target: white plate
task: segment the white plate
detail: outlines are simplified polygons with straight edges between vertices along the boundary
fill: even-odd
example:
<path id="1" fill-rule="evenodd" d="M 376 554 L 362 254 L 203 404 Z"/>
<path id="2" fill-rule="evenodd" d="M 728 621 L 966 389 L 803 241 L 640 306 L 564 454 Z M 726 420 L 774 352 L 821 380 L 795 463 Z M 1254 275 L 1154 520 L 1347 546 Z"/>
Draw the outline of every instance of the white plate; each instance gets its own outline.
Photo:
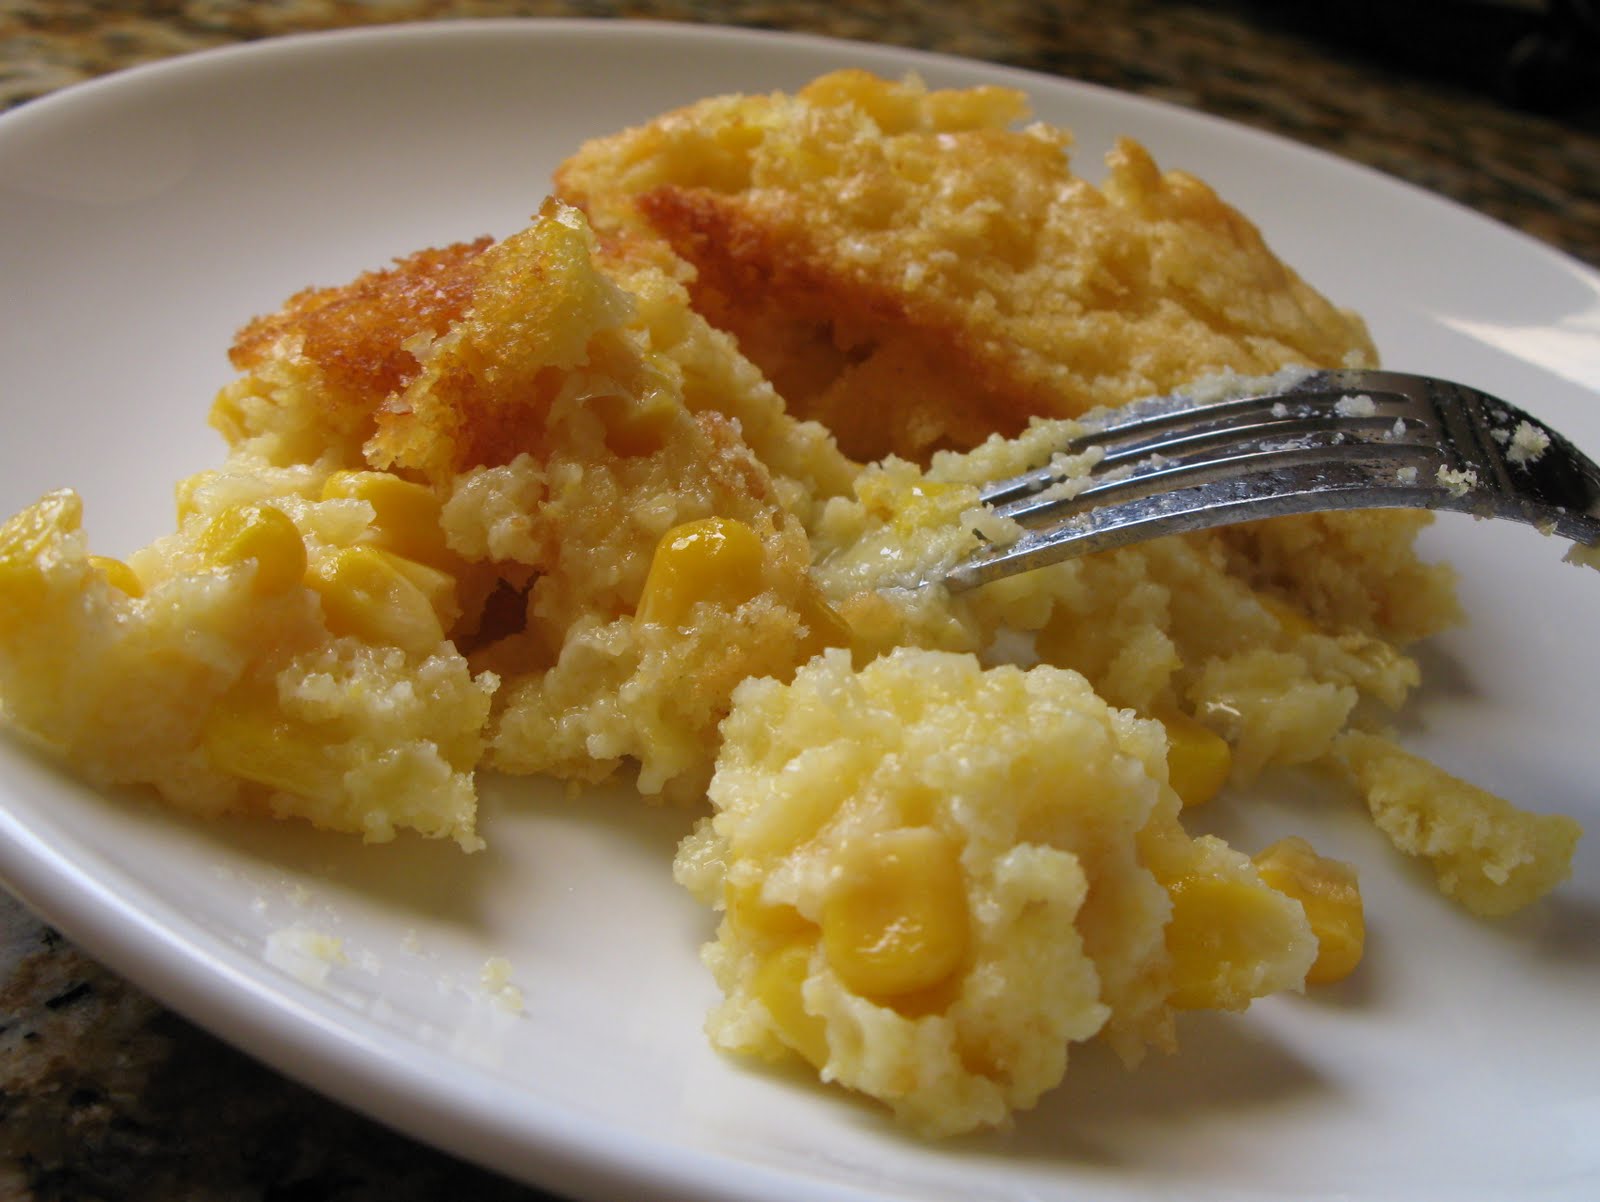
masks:
<path id="1" fill-rule="evenodd" d="M 1077 1055 L 1067 1083 L 1011 1133 L 929 1148 L 901 1136 L 866 1105 L 712 1054 L 698 1030 L 714 991 L 695 956 L 712 923 L 668 878 L 668 859 L 688 819 L 618 798 L 573 806 L 533 784 L 486 782 L 485 855 L 408 840 L 383 848 L 250 822 L 191 825 L 138 798 L 100 796 L 12 742 L 0 742 L 0 872 L 13 889 L 95 954 L 210 1028 L 312 1085 L 417 1135 L 521 1178 L 594 1199 L 1594 1198 L 1600 1190 L 1599 863 L 1591 842 L 1558 896 L 1511 922 L 1481 925 L 1450 908 L 1345 805 L 1319 805 L 1284 784 L 1279 808 L 1236 805 L 1229 827 L 1248 846 L 1293 829 L 1362 864 L 1375 934 L 1360 982 L 1314 999 L 1275 998 L 1242 1017 L 1194 1016 L 1183 1024 L 1184 1052 L 1127 1076 L 1094 1048 Z M 273 42 L 143 68 L 34 103 L 0 121 L 0 508 L 9 514 L 51 487 L 79 486 L 97 548 L 119 554 L 169 528 L 172 481 L 221 457 L 203 418 L 234 326 L 309 283 L 334 283 L 415 247 L 517 228 L 539 203 L 551 168 L 581 140 L 713 91 L 790 87 L 840 64 L 922 73 L 938 85 L 1009 81 L 1028 88 L 1041 116 L 1076 128 L 1085 165 L 1123 132 L 1215 182 L 1318 287 L 1366 314 L 1391 365 L 1456 375 L 1523 402 L 1590 447 L 1600 445 L 1600 276 L 1474 215 L 1351 165 L 1213 120 L 1096 89 L 890 49 L 686 27 L 550 22 L 398 28 Z M 1414 710 L 1413 745 L 1532 806 L 1595 818 L 1592 712 L 1600 653 L 1583 620 L 1600 594 L 1600 578 L 1559 563 L 1559 547 L 1520 527 L 1445 520 L 1430 545 L 1459 563 L 1471 626 L 1427 652 L 1433 682 Z M 270 933 L 294 926 L 342 938 L 346 963 L 300 962 Z M 490 956 L 506 957 L 526 1002 L 520 1016 L 495 1005 L 478 980 Z"/>

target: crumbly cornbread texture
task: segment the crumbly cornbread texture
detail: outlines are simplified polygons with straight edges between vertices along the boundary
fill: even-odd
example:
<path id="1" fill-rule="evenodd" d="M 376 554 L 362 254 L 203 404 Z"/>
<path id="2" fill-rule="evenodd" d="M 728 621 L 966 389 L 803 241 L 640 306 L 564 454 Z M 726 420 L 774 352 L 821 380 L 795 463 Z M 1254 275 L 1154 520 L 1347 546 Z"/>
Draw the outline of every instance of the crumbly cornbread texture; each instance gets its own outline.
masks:
<path id="1" fill-rule="evenodd" d="M 1165 736 L 1160 725 L 1107 707 L 1078 674 L 1047 667 L 982 669 L 972 656 L 902 648 L 856 671 L 844 651 L 830 651 L 802 668 L 791 685 L 752 679 L 738 688 L 710 797 L 717 811 L 678 853 L 678 878 L 725 913 L 706 958 L 726 996 L 708 1024 L 718 1046 L 768 1057 L 794 1051 L 831 1079 L 884 1100 L 922 1132 L 938 1136 L 1002 1122 L 1062 1079 L 1070 1045 L 1104 1031 L 1131 1062 L 1148 1042 L 1170 1046 L 1173 1006 L 1241 1008 L 1257 995 L 1301 984 L 1317 947 L 1300 905 L 1262 883 L 1248 860 L 1211 839 L 1190 840 L 1176 820 L 1180 802 L 1166 785 Z"/>
<path id="2" fill-rule="evenodd" d="M 442 629 L 455 604 L 447 576 L 385 548 L 368 501 L 321 497 L 315 474 L 274 472 L 260 464 L 237 463 L 213 478 L 176 531 L 124 563 L 89 556 L 76 494 L 54 493 L 0 528 L 0 687 L 8 720 L 55 748 L 91 780 L 152 786 L 171 802 L 194 813 L 261 812 L 384 841 L 404 827 L 476 848 L 474 771 L 481 756 L 495 677 L 473 671 Z"/>
<path id="3" fill-rule="evenodd" d="M 1336 763 L 1349 774 L 1366 799 L 1376 823 L 1402 852 L 1425 860 L 1433 867 L 1440 890 L 1479 915 L 1494 917 L 1512 913 L 1539 898 L 1565 879 L 1581 829 L 1571 817 L 1528 813 L 1375 735 L 1352 731 L 1339 738 L 1335 748 Z"/>
<path id="4" fill-rule="evenodd" d="M 1353 873 L 1295 845 L 1252 863 L 1214 839 L 1188 837 L 1178 812 L 1272 766 L 1328 767 L 1346 778 L 1399 848 L 1433 863 L 1443 892 L 1488 915 L 1527 905 L 1567 875 L 1577 830 L 1567 819 L 1532 817 L 1408 755 L 1373 731 L 1419 681 L 1405 646 L 1457 619 L 1448 571 L 1414 554 L 1419 514 L 1342 514 L 1278 520 L 1092 555 L 953 596 L 938 581 L 945 567 L 1015 530 L 976 504 L 980 483 L 1052 459 L 1081 410 L 1191 383 L 1244 388 L 1242 373 L 1370 360 L 1361 323 L 1313 293 L 1212 190 L 1123 143 L 1099 187 L 1069 173 L 1066 132 L 1016 123 L 1023 101 L 1005 88 L 946 92 L 845 72 L 789 96 L 716 98 L 583 148 L 559 173 L 559 193 L 518 234 L 418 252 L 342 286 L 307 289 L 241 330 L 210 419 L 229 444 L 224 463 L 178 484 L 176 529 L 120 562 L 90 554 L 77 497 L 55 492 L 0 527 L 0 692 L 6 720 L 102 781 L 143 785 L 191 812 L 272 813 L 381 841 L 402 828 L 476 847 L 474 768 L 635 785 L 643 796 L 714 807 L 677 858 L 678 877 L 725 913 L 707 957 L 726 996 L 710 1024 L 719 1047 L 800 1058 L 934 1135 L 999 1124 L 1061 1078 L 1070 1043 L 1103 1037 L 1128 1061 L 1173 1042 L 1175 1010 L 1242 1007 L 1264 993 L 1350 972 L 1365 931 Z"/>
<path id="5" fill-rule="evenodd" d="M 339 289 L 309 290 L 242 332 L 233 357 L 246 371 L 217 397 L 211 417 L 232 448 L 225 464 L 179 484 L 179 529 L 121 563 L 89 556 L 75 497 L 53 496 L 10 522 L 0 543 L 0 663 L 8 716 L 105 781 L 149 783 L 175 804 L 208 812 L 264 810 L 383 840 L 402 827 L 475 845 L 473 772 L 479 763 L 594 782 L 627 765 L 644 793 L 702 797 L 730 692 L 746 676 L 788 671 L 842 630 L 810 580 L 808 542 L 794 509 L 845 484 L 853 470 L 819 429 L 792 421 L 761 376 L 673 296 L 671 280 L 642 262 L 629 265 L 644 301 L 600 270 L 582 217 L 555 204 L 510 239 L 418 254 Z M 670 529 L 712 518 L 742 532 L 749 570 L 738 587 L 702 578 L 658 584 L 656 606 L 641 607 L 656 548 Z M 741 436 L 741 416 L 763 431 L 798 477 L 775 478 Z"/>

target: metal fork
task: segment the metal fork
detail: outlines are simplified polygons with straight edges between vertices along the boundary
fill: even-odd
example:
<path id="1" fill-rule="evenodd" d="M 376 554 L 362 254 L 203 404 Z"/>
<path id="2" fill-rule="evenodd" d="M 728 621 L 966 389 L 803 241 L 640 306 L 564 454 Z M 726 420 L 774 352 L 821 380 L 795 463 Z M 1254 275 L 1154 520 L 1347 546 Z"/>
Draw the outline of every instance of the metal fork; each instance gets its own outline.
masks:
<path id="1" fill-rule="evenodd" d="M 1067 475 L 1050 465 L 985 487 L 981 500 L 1026 528 L 1017 542 L 985 549 L 947 571 L 944 582 L 953 589 L 967 588 L 1086 553 L 1162 536 L 1280 515 L 1344 509 L 1427 508 L 1521 521 L 1588 546 L 1600 545 L 1600 468 L 1554 430 L 1502 399 L 1434 377 L 1384 371 L 1348 370 L 1311 372 L 1275 392 L 1208 402 L 1181 395 L 1144 400 L 1082 420 L 1083 432 L 1058 450 L 1076 456 L 1098 447 L 1102 453 L 1083 487 L 1057 488 Z"/>

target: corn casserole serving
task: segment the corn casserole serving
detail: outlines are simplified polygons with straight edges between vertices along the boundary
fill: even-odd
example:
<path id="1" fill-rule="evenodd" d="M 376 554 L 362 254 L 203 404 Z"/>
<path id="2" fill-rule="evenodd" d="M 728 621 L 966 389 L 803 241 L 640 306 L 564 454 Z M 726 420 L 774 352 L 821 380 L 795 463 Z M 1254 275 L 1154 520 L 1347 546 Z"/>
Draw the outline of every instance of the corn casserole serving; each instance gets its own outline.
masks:
<path id="1" fill-rule="evenodd" d="M 229 448 L 221 464 L 177 484 L 175 529 L 121 561 L 91 554 L 76 494 L 53 492 L 0 527 L 0 701 L 6 722 L 104 784 L 135 785 L 190 813 L 270 815 L 381 841 L 405 831 L 479 848 L 474 775 L 482 769 L 585 785 L 621 779 L 648 801 L 704 808 L 670 871 L 720 917 L 703 957 L 723 996 L 706 1028 L 719 1049 L 808 1064 L 820 1078 L 879 1100 L 920 1135 L 1000 1126 L 1063 1079 L 1071 1044 L 1101 1038 L 1127 1063 L 1176 1045 L 1181 1010 L 1243 1010 L 1255 997 L 1344 979 L 1360 962 L 1366 920 L 1355 870 L 1293 837 L 1249 853 L 1185 828 L 1184 811 L 1275 768 L 1336 779 L 1402 853 L 1427 861 L 1443 894 L 1484 917 L 1528 906 L 1566 877 L 1579 831 L 1571 818 L 1528 813 L 1403 749 L 1385 728 L 1420 680 L 1409 646 L 1459 620 L 1449 571 L 1415 553 L 1425 515 L 1395 511 L 1282 518 L 1102 552 L 953 595 L 937 582 L 944 568 L 1016 529 L 978 504 L 981 483 L 1050 460 L 1088 410 L 1181 389 L 1238 389 L 1285 369 L 1376 364 L 1363 321 L 1313 291 L 1212 188 L 1121 141 L 1097 185 L 1072 172 L 1067 131 L 1028 121 L 1024 97 L 1004 87 L 943 91 L 843 70 L 791 94 L 716 96 L 575 149 L 531 223 L 514 235 L 418 251 L 342 286 L 308 288 L 240 329 L 210 418 Z"/>

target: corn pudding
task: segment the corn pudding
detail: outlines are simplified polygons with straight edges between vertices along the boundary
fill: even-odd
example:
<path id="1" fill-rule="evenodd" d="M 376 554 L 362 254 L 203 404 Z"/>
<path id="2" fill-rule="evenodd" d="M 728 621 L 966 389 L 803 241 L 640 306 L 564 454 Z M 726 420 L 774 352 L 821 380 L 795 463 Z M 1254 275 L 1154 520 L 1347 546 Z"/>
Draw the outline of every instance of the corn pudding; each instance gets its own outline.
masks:
<path id="1" fill-rule="evenodd" d="M 940 1135 L 1000 1122 L 1062 1079 L 1070 1044 L 1103 1033 L 1130 1063 L 1148 1044 L 1171 1045 L 1173 1008 L 1242 1008 L 1256 995 L 1301 985 L 1318 947 L 1301 905 L 1264 883 L 1248 859 L 1211 838 L 1189 839 L 1177 819 L 1181 803 L 1166 783 L 1166 740 L 1159 724 L 1107 706 L 1077 673 L 1043 666 L 982 668 L 973 656 L 902 647 L 855 671 L 847 651 L 831 650 L 803 667 L 788 686 L 768 678 L 738 687 L 710 797 L 716 810 L 679 851 L 678 878 L 725 913 L 707 960 L 726 996 L 708 1025 L 718 1046 L 759 1055 L 796 1052 L 830 1079 L 880 1098 L 925 1134 Z"/>
<path id="2" fill-rule="evenodd" d="M 1367 926 L 1355 871 L 1292 839 L 1250 855 L 1185 831 L 1182 813 L 1274 768 L 1343 780 L 1401 852 L 1428 860 L 1445 895 L 1486 916 L 1527 906 L 1567 876 L 1578 829 L 1570 819 L 1529 814 L 1403 751 L 1382 730 L 1420 680 L 1407 646 L 1459 620 L 1448 570 L 1415 555 L 1419 513 L 1319 514 L 1153 541 L 952 594 L 938 582 L 945 568 L 1016 529 L 978 505 L 980 483 L 1052 459 L 1086 410 L 1158 391 L 1245 389 L 1267 372 L 1376 361 L 1363 323 L 1313 291 L 1206 185 L 1121 142 L 1100 186 L 1072 174 L 1065 130 L 1026 124 L 1023 97 L 1000 87 L 944 92 L 844 71 L 788 95 L 717 97 L 577 149 L 531 223 L 510 237 L 419 251 L 342 286 L 309 288 L 240 330 L 210 419 L 229 445 L 224 462 L 177 485 L 175 529 L 122 561 L 91 554 L 75 494 L 55 492 L 0 527 L 0 693 L 7 722 L 104 782 L 139 785 L 194 813 L 266 813 L 382 841 L 405 829 L 475 849 L 477 768 L 585 784 L 622 780 L 650 801 L 710 808 L 678 851 L 676 877 L 722 916 L 704 955 L 724 995 L 708 1026 L 719 1048 L 797 1060 L 935 1136 L 999 1125 L 1061 1079 L 1071 1044 L 1102 1038 L 1127 1062 L 1175 1045 L 1179 1010 L 1243 1008 L 1266 993 L 1341 980 L 1359 965 Z"/>
<path id="3" fill-rule="evenodd" d="M 1177 388 L 1207 371 L 1270 372 L 1289 363 L 1361 365 L 1376 358 L 1361 320 L 1330 305 L 1271 253 L 1254 227 L 1192 175 L 1160 172 L 1142 147 L 1125 139 L 1111 156 L 1106 183 L 1092 186 L 1069 169 L 1069 133 L 1038 124 L 1012 129 L 1028 114 L 1022 94 L 999 86 L 945 92 L 841 70 L 790 95 L 714 97 L 583 148 L 557 172 L 558 193 L 585 210 L 601 231 L 647 229 L 693 266 L 693 302 L 761 367 L 797 414 L 824 420 L 847 452 L 867 460 L 890 452 L 917 459 L 942 446 L 970 446 L 995 431 L 1014 435 L 1035 415 L 1065 416 Z"/>

